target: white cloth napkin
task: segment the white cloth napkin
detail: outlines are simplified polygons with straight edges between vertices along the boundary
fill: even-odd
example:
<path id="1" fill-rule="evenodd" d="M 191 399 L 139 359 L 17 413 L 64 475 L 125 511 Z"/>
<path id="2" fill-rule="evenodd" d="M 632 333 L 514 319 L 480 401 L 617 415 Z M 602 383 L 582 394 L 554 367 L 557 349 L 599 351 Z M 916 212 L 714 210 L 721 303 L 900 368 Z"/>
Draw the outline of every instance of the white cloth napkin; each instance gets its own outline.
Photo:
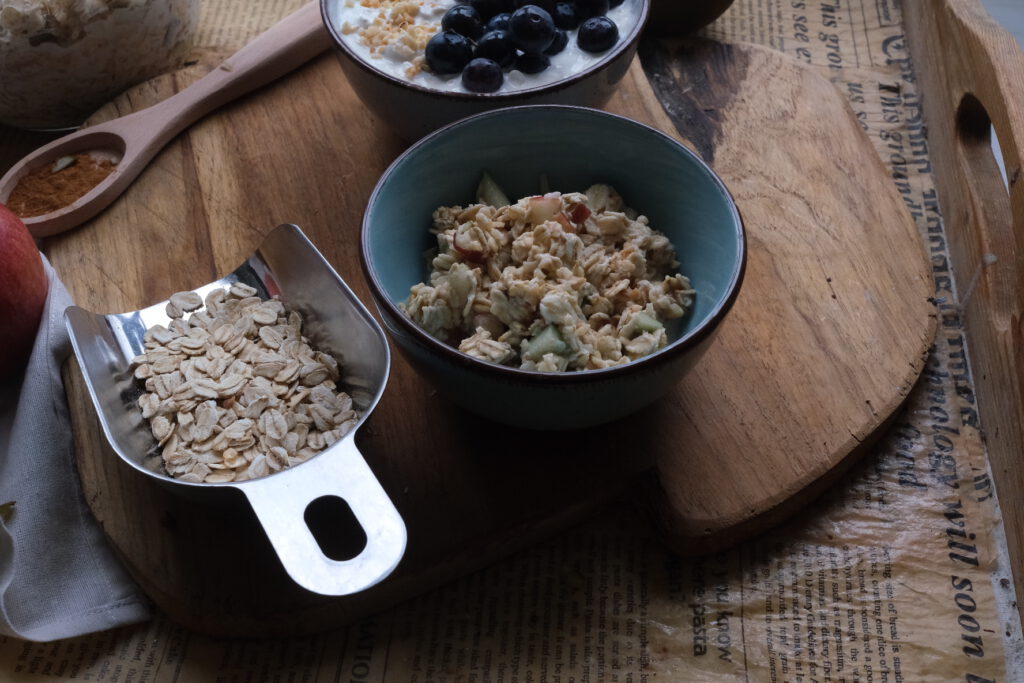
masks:
<path id="1" fill-rule="evenodd" d="M 149 604 L 113 554 L 84 501 L 74 461 L 70 421 L 60 368 L 72 351 L 62 312 L 73 301 L 48 261 L 43 259 L 51 287 L 25 377 L 9 379 L 0 389 L 0 503 L 15 502 L 9 521 L 0 521 L 0 633 L 28 640 L 45 641 L 66 638 L 145 620 L 151 615 Z"/>

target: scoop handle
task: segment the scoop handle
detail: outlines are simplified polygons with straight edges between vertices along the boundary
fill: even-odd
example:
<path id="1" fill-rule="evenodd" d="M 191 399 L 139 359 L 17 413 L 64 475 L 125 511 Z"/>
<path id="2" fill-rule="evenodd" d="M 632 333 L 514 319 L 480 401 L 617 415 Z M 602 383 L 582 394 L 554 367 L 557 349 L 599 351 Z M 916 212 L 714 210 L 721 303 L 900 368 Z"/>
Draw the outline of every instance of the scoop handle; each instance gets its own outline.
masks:
<path id="1" fill-rule="evenodd" d="M 405 551 L 407 532 L 402 518 L 355 445 L 354 438 L 350 436 L 307 462 L 268 477 L 239 484 L 237 488 L 246 496 L 287 573 L 299 585 L 315 593 L 335 596 L 348 595 L 370 587 L 387 577 L 396 567 Z M 325 554 L 306 521 L 306 512 L 311 503 L 324 497 L 338 497 L 346 502 L 367 537 L 366 545 L 354 558 L 334 561 Z"/>

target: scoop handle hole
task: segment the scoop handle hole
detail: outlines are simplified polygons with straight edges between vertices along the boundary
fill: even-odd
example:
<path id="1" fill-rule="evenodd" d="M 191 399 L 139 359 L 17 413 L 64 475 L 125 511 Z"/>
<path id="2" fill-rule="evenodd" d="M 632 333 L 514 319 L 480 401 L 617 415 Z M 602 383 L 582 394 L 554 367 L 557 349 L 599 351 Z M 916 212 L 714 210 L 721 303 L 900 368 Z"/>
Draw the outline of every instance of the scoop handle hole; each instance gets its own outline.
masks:
<path id="1" fill-rule="evenodd" d="M 336 561 L 345 561 L 353 559 L 365 549 L 368 539 L 364 530 L 357 520 L 349 504 L 342 497 L 327 495 L 314 500 L 305 508 L 304 519 L 318 545 L 325 556 Z"/>

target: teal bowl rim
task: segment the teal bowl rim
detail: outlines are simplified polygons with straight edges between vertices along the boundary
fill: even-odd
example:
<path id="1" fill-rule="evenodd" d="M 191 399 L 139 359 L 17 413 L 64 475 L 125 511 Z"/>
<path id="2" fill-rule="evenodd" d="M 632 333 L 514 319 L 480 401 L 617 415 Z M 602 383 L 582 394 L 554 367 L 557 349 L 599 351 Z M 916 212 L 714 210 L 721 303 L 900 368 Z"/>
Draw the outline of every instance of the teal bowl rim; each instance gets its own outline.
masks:
<path id="1" fill-rule="evenodd" d="M 634 28 L 628 35 L 620 37 L 619 43 L 608 51 L 598 62 L 580 72 L 544 85 L 520 89 L 503 93 L 476 93 L 456 91 L 446 91 L 429 88 L 393 76 L 375 67 L 353 51 L 347 46 L 329 17 L 328 4 L 339 0 L 319 0 L 322 21 L 328 32 L 335 48 L 340 52 L 354 65 L 371 75 L 393 85 L 423 94 L 450 100 L 468 102 L 493 101 L 499 104 L 509 105 L 518 98 L 560 91 L 602 70 L 637 44 L 650 16 L 652 0 L 635 0 L 640 2 L 640 15 Z"/>
<path id="2" fill-rule="evenodd" d="M 361 265 L 376 304 L 414 338 L 452 363 L 499 379 L 550 384 L 572 384 L 611 379 L 659 367 L 698 345 L 715 330 L 735 303 L 745 275 L 747 256 L 746 232 L 742 217 L 732 195 L 720 177 L 694 152 L 670 136 L 652 127 L 623 116 L 591 108 L 568 105 L 528 105 L 495 109 L 468 117 L 442 127 L 413 144 L 394 160 L 380 177 L 367 203 L 361 226 L 360 243 Z M 631 126 L 656 136 L 681 151 L 702 169 L 722 194 L 733 218 L 738 257 L 732 271 L 727 290 L 704 321 L 684 335 L 651 354 L 624 364 L 605 368 L 556 373 L 526 370 L 496 364 L 470 356 L 435 338 L 417 325 L 390 299 L 381 283 L 371 257 L 369 242 L 369 218 L 383 188 L 390 175 L 421 147 L 437 138 L 450 135 L 463 126 L 473 125 L 477 120 L 489 117 L 513 115 L 534 110 L 568 110 L 614 121 L 616 125 Z"/>

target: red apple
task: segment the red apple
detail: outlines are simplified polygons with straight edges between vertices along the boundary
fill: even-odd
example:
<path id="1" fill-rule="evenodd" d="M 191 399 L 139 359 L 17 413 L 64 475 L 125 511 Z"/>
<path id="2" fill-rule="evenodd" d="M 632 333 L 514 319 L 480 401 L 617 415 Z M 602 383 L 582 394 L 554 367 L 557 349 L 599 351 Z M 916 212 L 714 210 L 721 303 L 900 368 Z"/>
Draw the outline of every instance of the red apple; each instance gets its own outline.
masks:
<path id="1" fill-rule="evenodd" d="M 48 293 L 48 279 L 44 269 L 40 253 L 31 235 L 21 219 L 6 207 L 0 204 L 0 381 L 25 367 L 35 339 Z"/>

